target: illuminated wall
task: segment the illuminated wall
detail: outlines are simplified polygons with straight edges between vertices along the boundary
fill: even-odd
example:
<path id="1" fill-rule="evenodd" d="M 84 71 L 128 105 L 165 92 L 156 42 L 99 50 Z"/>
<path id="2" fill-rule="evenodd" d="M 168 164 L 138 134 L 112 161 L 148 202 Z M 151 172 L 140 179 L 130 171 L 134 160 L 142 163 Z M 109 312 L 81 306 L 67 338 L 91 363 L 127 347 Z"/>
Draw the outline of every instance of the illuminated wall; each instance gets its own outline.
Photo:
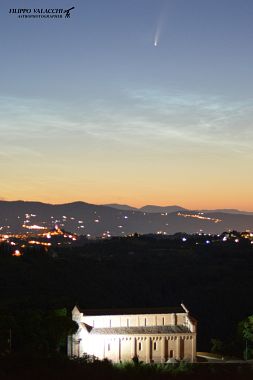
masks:
<path id="1" fill-rule="evenodd" d="M 146 312 L 127 314 L 109 313 L 103 314 L 102 310 L 100 315 L 95 315 L 89 311 L 80 311 L 76 306 L 73 310 L 72 317 L 79 325 L 79 330 L 73 337 L 69 337 L 68 352 L 69 356 L 81 356 L 84 354 L 94 355 L 100 359 L 108 358 L 114 362 L 129 361 L 136 356 L 142 361 L 148 363 L 152 362 L 161 363 L 173 360 L 182 360 L 195 361 L 196 355 L 196 321 L 190 316 L 188 310 L 182 304 L 180 312 L 171 313 L 161 312 L 153 313 Z"/>

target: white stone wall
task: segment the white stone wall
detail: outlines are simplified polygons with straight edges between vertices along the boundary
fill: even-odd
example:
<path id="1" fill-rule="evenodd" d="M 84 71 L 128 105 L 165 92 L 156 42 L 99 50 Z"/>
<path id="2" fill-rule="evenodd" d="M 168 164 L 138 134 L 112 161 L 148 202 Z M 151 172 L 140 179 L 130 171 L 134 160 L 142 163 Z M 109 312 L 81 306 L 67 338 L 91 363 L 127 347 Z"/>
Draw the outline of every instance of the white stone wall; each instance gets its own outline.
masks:
<path id="1" fill-rule="evenodd" d="M 72 314 L 74 319 L 79 325 L 79 331 L 71 338 L 69 338 L 68 347 L 68 355 L 73 356 L 81 356 L 85 353 L 90 355 L 94 355 L 100 359 L 108 358 L 114 362 L 125 361 L 130 361 L 134 356 L 138 356 L 139 360 L 147 363 L 151 362 L 162 363 L 173 357 L 178 360 L 186 359 L 184 360 L 194 361 L 196 357 L 196 322 L 189 317 L 188 312 L 173 314 L 155 314 L 125 315 L 85 316 L 75 307 Z M 83 325 L 83 323 L 89 326 L 97 328 L 149 326 L 161 326 L 184 325 L 188 327 L 191 332 L 189 333 L 165 334 L 153 335 L 144 334 L 140 335 L 123 335 L 90 334 Z"/>
<path id="2" fill-rule="evenodd" d="M 159 326 L 166 325 L 164 326 L 177 325 L 186 325 L 187 318 L 186 313 L 168 314 L 152 314 L 130 315 L 126 315 L 122 316 L 114 315 L 92 316 L 85 316 L 81 312 L 79 316 L 75 313 L 72 318 L 78 322 L 82 321 L 88 325 L 96 328 L 109 327 L 118 327 L 149 326 Z"/>

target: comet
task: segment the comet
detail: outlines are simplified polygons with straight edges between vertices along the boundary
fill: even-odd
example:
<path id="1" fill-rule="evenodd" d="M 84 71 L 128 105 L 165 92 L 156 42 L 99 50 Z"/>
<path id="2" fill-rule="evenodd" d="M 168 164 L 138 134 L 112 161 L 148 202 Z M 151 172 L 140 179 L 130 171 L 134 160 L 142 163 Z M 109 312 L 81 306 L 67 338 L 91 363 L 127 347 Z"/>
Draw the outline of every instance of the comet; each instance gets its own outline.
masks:
<path id="1" fill-rule="evenodd" d="M 154 46 L 157 47 L 159 42 L 160 36 L 160 25 L 158 25 L 156 31 L 154 39 Z"/>
<path id="2" fill-rule="evenodd" d="M 157 47 L 159 43 L 161 33 L 167 20 L 168 12 L 168 3 L 164 2 L 166 1 L 164 0 L 163 6 L 161 10 L 160 14 L 158 18 L 157 24 L 154 37 L 154 41 L 153 43 L 154 47 Z"/>

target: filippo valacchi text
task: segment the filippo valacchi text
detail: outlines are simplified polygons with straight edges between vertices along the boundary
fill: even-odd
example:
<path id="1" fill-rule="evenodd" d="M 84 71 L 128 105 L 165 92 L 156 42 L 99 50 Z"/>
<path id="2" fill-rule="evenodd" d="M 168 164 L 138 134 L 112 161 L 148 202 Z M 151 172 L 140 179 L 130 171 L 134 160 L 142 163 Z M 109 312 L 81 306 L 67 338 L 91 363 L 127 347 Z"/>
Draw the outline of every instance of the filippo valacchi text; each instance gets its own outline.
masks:
<path id="1" fill-rule="evenodd" d="M 32 14 L 30 13 L 37 14 L 60 14 L 64 13 L 64 9 L 58 8 L 33 8 L 35 9 L 27 8 L 12 8 L 14 9 L 9 9 L 9 13 L 16 14 Z"/>

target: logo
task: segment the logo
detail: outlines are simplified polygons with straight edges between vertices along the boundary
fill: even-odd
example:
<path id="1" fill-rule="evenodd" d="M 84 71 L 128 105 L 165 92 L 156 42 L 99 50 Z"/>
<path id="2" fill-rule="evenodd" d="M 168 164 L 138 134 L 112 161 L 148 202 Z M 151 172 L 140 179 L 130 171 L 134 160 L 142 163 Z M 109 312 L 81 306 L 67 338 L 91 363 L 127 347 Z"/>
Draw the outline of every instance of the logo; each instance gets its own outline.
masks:
<path id="1" fill-rule="evenodd" d="M 73 7 L 69 9 L 64 11 L 65 14 L 66 12 L 65 18 L 70 18 L 70 11 L 74 9 L 76 7 Z"/>
<path id="2" fill-rule="evenodd" d="M 69 8 L 70 9 L 56 8 L 17 8 L 9 9 L 9 14 L 11 15 L 15 15 L 19 18 L 26 19 L 69 19 L 71 16 L 71 11 L 75 9 L 74 5 L 73 7 Z"/>

